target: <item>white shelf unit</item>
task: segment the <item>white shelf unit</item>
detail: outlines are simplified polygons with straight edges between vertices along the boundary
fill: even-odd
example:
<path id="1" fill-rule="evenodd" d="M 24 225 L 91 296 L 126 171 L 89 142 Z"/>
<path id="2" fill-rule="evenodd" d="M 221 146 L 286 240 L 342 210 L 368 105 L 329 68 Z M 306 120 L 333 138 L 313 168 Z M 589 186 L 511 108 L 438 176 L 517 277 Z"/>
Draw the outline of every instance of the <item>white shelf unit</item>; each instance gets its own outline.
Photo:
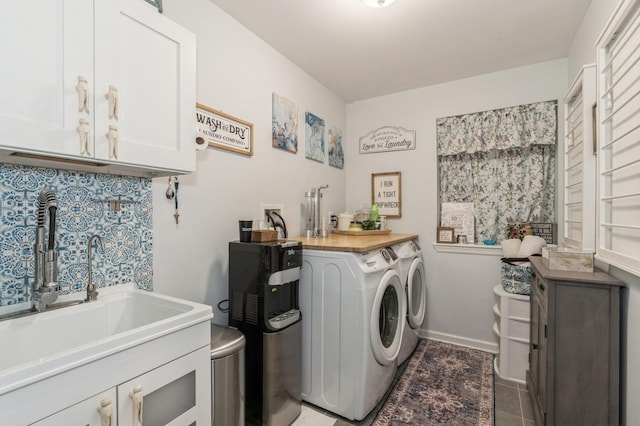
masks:
<path id="1" fill-rule="evenodd" d="M 508 293 L 502 289 L 502 284 L 497 284 L 492 291 L 497 297 L 497 301 L 492 310 L 496 316 L 496 321 L 493 326 L 493 330 L 499 339 L 499 353 L 494 362 L 494 370 L 502 379 L 525 384 L 525 374 L 528 367 L 528 362 L 530 331 L 530 297 L 526 295 L 519 295 Z"/>

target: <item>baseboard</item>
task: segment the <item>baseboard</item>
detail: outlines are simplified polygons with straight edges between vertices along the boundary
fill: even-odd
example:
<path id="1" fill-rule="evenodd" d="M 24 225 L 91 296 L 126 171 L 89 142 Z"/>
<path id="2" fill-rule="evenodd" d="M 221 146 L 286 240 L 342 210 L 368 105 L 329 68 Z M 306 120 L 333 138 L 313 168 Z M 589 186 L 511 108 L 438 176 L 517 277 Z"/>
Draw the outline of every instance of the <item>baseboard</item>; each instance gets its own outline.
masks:
<path id="1" fill-rule="evenodd" d="M 420 329 L 418 332 L 419 337 L 453 344 L 496 354 L 499 352 L 499 347 L 498 343 L 483 341 L 450 334 L 442 333 Z"/>

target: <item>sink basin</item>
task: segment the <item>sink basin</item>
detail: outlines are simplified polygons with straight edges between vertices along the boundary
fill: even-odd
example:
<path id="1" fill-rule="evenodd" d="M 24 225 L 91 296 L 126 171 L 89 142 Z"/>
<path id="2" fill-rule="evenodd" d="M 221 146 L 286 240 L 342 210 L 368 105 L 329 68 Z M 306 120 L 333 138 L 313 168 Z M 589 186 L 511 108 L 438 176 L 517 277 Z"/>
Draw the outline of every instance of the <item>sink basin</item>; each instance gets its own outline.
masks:
<path id="1" fill-rule="evenodd" d="M 120 286 L 101 290 L 97 301 L 85 303 L 0 322 L 0 341 L 3 348 L 0 352 L 0 395 L 20 387 L 148 341 L 212 318 L 212 310 L 209 306 L 135 289 L 130 286 Z"/>

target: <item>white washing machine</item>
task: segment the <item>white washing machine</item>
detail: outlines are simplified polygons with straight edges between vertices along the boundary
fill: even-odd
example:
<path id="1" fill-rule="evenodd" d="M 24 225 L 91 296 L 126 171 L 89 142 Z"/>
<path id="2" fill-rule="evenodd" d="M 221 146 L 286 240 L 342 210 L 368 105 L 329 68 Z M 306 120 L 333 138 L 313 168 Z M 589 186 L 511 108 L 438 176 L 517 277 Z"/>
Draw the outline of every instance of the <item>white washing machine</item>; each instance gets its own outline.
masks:
<path id="1" fill-rule="evenodd" d="M 304 249 L 299 288 L 299 303 L 302 314 L 302 396 L 303 400 L 351 420 L 361 420 L 377 405 L 391 385 L 397 368 L 397 361 L 406 314 L 406 299 L 400 278 L 395 268 L 396 261 L 385 248 L 374 250 L 364 254 L 355 253 Z"/>
<path id="2" fill-rule="evenodd" d="M 398 364 L 405 362 L 410 356 L 418 345 L 419 341 L 418 332 L 424 319 L 426 308 L 426 279 L 423 260 L 420 247 L 416 239 L 391 246 L 398 258 L 397 269 L 404 288 L 403 293 L 406 297 L 407 309 L 406 322 L 401 341 L 401 346 L 398 358 Z"/>

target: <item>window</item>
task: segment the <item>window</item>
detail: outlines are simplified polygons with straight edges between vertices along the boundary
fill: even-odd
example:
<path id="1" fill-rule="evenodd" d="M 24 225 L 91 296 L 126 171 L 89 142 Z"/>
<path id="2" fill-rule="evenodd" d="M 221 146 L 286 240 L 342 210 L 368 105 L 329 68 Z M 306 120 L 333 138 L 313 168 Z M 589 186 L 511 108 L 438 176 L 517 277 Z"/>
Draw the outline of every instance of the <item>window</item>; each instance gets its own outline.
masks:
<path id="1" fill-rule="evenodd" d="M 598 81 L 598 196 L 598 227 L 596 257 L 608 263 L 640 276 L 640 4 L 640 0 L 623 0 L 619 4 L 597 43 Z"/>
<path id="2" fill-rule="evenodd" d="M 455 202 L 474 203 L 475 223 L 475 242 L 491 239 L 502 240 L 507 223 L 511 221 L 553 223 L 555 218 L 555 172 L 557 129 L 557 101 L 550 101 L 437 119 L 437 134 L 440 206 L 443 202 Z"/>

